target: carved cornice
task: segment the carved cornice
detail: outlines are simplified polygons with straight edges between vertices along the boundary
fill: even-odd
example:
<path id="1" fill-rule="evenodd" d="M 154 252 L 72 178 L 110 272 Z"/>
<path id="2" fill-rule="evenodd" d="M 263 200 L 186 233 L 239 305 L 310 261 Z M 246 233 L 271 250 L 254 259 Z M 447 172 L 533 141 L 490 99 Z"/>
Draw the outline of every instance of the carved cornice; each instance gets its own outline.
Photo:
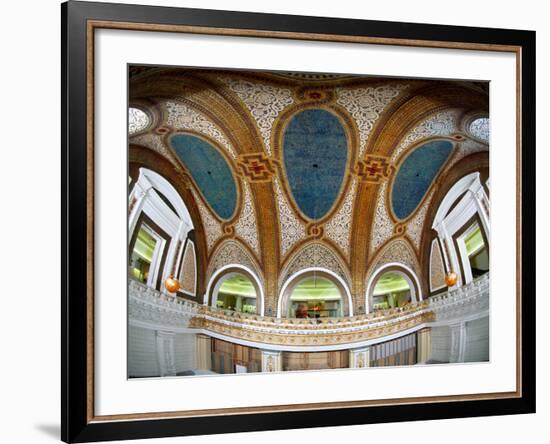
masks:
<path id="1" fill-rule="evenodd" d="M 193 328 L 234 339 L 264 344 L 286 346 L 323 346 L 349 344 L 408 333 L 412 329 L 434 323 L 442 323 L 487 315 L 489 306 L 489 276 L 485 275 L 469 285 L 408 306 L 351 317 L 319 319 L 295 319 L 277 318 L 233 312 L 176 299 L 132 281 L 130 285 L 130 297 L 129 312 L 130 320 L 136 320 L 157 326 L 162 325 L 169 331 L 171 327 L 182 328 Z"/>
<path id="2" fill-rule="evenodd" d="M 163 294 L 156 290 L 145 286 L 137 281 L 129 280 L 129 291 L 128 316 L 129 320 L 155 329 L 161 327 L 170 330 L 170 328 L 184 328 L 188 327 L 192 317 L 196 315 L 200 306 L 196 303 Z"/>

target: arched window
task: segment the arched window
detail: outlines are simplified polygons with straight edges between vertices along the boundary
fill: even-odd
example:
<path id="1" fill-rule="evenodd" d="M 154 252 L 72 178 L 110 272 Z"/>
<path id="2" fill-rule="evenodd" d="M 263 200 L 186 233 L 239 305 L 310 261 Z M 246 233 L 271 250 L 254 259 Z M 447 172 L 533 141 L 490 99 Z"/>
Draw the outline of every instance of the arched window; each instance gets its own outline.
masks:
<path id="1" fill-rule="evenodd" d="M 183 260 L 184 248 L 188 235 L 194 228 L 190 214 L 182 198 L 174 187 L 161 175 L 151 170 L 144 168 L 140 168 L 139 175 L 135 185 L 130 192 L 128 209 L 129 239 L 129 254 L 128 258 L 129 274 L 131 278 L 160 291 L 167 291 L 163 284 L 168 277 L 178 277 L 178 264 Z M 194 284 L 184 293 L 190 296 L 194 296 L 195 277 L 193 272 L 192 280 Z M 192 270 L 195 272 L 196 268 L 195 262 Z"/>
<path id="2" fill-rule="evenodd" d="M 151 122 L 149 115 L 142 110 L 131 106 L 128 110 L 128 131 L 130 135 L 133 135 L 140 132 L 145 130 L 150 126 Z"/>
<path id="3" fill-rule="evenodd" d="M 411 302 L 411 295 L 414 290 L 409 278 L 402 272 L 397 270 L 384 272 L 377 280 L 373 292 L 373 311 L 406 306 Z"/>
<path id="4" fill-rule="evenodd" d="M 489 239 L 490 233 L 489 210 L 489 199 L 483 187 L 479 172 L 474 172 L 463 177 L 452 186 L 440 203 L 433 222 L 432 227 L 438 234 L 443 250 L 446 254 L 445 260 L 448 270 L 457 274 L 458 278 L 456 285 L 461 286 L 469 283 L 474 279 L 489 271 Z"/>
<path id="5" fill-rule="evenodd" d="M 263 300 L 264 296 L 260 281 L 253 271 L 241 265 L 235 264 L 231 264 L 221 268 L 214 273 L 210 279 L 206 294 L 207 300 L 209 305 L 220 309 L 229 310 L 242 313 L 257 314 L 263 315 Z"/>
<path id="6" fill-rule="evenodd" d="M 372 312 L 378 310 L 388 309 L 406 306 L 408 304 L 422 300 L 422 292 L 420 286 L 420 282 L 416 274 L 412 269 L 405 265 L 397 262 L 391 262 L 383 265 L 374 272 L 369 279 L 367 286 L 366 300 L 367 312 Z"/>
<path id="7" fill-rule="evenodd" d="M 215 295 L 215 304 L 217 308 L 229 310 L 244 313 L 256 313 L 257 299 L 257 291 L 251 279 L 247 276 L 241 273 L 235 272 L 226 274 L 221 280 Z"/>
<path id="8" fill-rule="evenodd" d="M 333 318 L 353 315 L 351 296 L 346 284 L 339 276 L 329 270 L 313 268 L 309 268 L 298 272 L 289 278 L 282 288 L 278 304 L 278 317 L 299 318 Z"/>
<path id="9" fill-rule="evenodd" d="M 287 317 L 292 318 L 317 318 L 338 317 L 342 317 L 342 295 L 340 290 L 336 284 L 328 278 L 314 275 L 302 278 L 293 289 L 289 297 Z"/>

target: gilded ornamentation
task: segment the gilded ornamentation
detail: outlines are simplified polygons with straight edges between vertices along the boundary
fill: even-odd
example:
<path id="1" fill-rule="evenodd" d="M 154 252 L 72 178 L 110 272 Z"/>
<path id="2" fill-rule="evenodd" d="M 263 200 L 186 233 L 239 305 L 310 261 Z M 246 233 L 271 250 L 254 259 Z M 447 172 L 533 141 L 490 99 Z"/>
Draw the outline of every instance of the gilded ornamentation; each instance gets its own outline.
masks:
<path id="1" fill-rule="evenodd" d="M 385 198 L 387 190 L 387 183 L 385 180 L 379 188 L 375 210 L 374 220 L 371 232 L 370 249 L 371 254 L 377 250 L 384 242 L 393 236 L 393 224 L 389 216 L 385 203 Z"/>
<path id="2" fill-rule="evenodd" d="M 167 159 L 180 170 L 180 167 L 178 162 L 171 152 L 165 145 L 162 136 L 155 134 L 149 133 L 141 134 L 131 138 L 130 143 L 147 147 L 155 151 L 160 154 Z"/>
<path id="3" fill-rule="evenodd" d="M 210 212 L 202 202 L 196 191 L 192 190 L 192 193 L 199 210 L 201 217 L 206 237 L 208 249 L 210 251 L 214 245 L 217 240 L 221 237 L 223 233 L 221 225 L 211 214 Z"/>
<path id="4" fill-rule="evenodd" d="M 481 117 L 472 121 L 469 126 L 469 130 L 472 135 L 477 138 L 487 143 L 489 142 L 490 130 L 490 122 L 489 118 L 485 117 Z"/>
<path id="5" fill-rule="evenodd" d="M 409 132 L 394 151 L 391 157 L 391 162 L 395 162 L 401 153 L 418 141 L 424 138 L 435 136 L 448 136 L 452 134 L 457 130 L 458 120 L 460 112 L 457 110 L 450 110 L 439 112 L 425 120 Z M 376 210 L 373 225 L 371 232 L 370 253 L 374 253 L 379 246 L 392 237 L 394 230 L 394 225 L 390 218 L 386 205 L 387 185 L 385 181 L 379 188 L 376 205 Z M 432 193 L 424 200 L 423 204 L 417 211 L 417 213 L 407 225 L 407 233 L 413 242 L 416 248 L 419 248 L 421 237 L 421 226 L 426 215 L 427 209 L 427 205 L 431 199 Z M 465 141 L 459 145 L 467 144 Z M 457 160 L 453 159 L 453 163 Z"/>
<path id="6" fill-rule="evenodd" d="M 221 80 L 228 85 L 231 90 L 242 100 L 249 110 L 255 121 L 262 136 L 266 153 L 271 157 L 271 136 L 273 124 L 278 115 L 288 106 L 293 103 L 292 93 L 289 89 L 277 87 L 270 85 L 253 82 L 247 80 L 233 79 L 222 76 Z"/>
<path id="7" fill-rule="evenodd" d="M 206 118 L 203 114 L 197 111 L 184 103 L 171 101 L 166 101 L 163 105 L 167 112 L 166 123 L 178 130 L 187 130 L 194 131 L 209 137 L 215 140 L 226 149 L 233 159 L 237 158 L 234 150 L 229 142 L 219 127 Z"/>
<path id="8" fill-rule="evenodd" d="M 389 177 L 392 172 L 393 168 L 388 161 L 388 158 L 384 156 L 374 155 L 368 154 L 364 160 L 360 160 L 358 161 L 355 169 L 356 173 L 360 178 L 362 182 L 378 183 Z"/>
<path id="9" fill-rule="evenodd" d="M 225 240 L 217 249 L 213 254 L 207 272 L 207 282 L 215 272 L 217 270 L 224 266 L 233 264 L 242 265 L 254 271 L 260 280 L 262 280 L 261 274 L 255 260 L 237 241 L 231 240 Z"/>
<path id="10" fill-rule="evenodd" d="M 284 257 L 285 255 L 295 243 L 306 238 L 306 231 L 305 227 L 296 217 L 292 211 L 282 191 L 278 179 L 274 176 L 273 185 L 278 207 L 280 228 L 281 246 L 281 256 Z"/>
<path id="11" fill-rule="evenodd" d="M 255 253 L 259 255 L 259 243 L 257 229 L 257 223 L 256 216 L 248 183 L 243 183 L 244 197 L 244 201 L 240 217 L 235 224 L 235 233 L 245 241 L 252 249 Z"/>
<path id="12" fill-rule="evenodd" d="M 385 108 L 393 101 L 407 85 L 401 84 L 394 85 L 384 85 L 376 87 L 356 88 L 351 89 L 345 88 L 341 88 L 337 89 L 338 98 L 337 103 L 343 106 L 352 116 L 355 120 L 359 130 L 360 142 L 359 152 L 361 157 L 365 150 L 368 138 L 376 122 Z"/>
<path id="13" fill-rule="evenodd" d="M 458 145 L 457 154 L 453 159 L 453 164 L 465 157 L 472 154 L 479 152 L 488 151 L 488 146 L 482 143 L 472 139 L 468 139 Z"/>
<path id="14" fill-rule="evenodd" d="M 440 247 L 437 239 L 433 239 L 431 244 L 430 261 L 430 288 L 432 291 L 437 290 L 446 286 L 445 279 L 445 271 Z"/>
<path id="15" fill-rule="evenodd" d="M 203 329 L 229 337 L 253 342 L 277 345 L 302 345 L 306 346 L 346 344 L 394 335 L 429 322 L 464 318 L 473 314 L 488 312 L 489 304 L 489 275 L 487 274 L 470 284 L 404 307 L 385 310 L 358 316 L 342 318 L 312 319 L 278 319 L 251 314 L 230 312 L 165 295 L 134 280 L 130 280 L 128 312 L 130 322 L 136 321 L 151 325 L 154 329 L 161 325 L 167 329 L 187 327 Z"/>
<path id="16" fill-rule="evenodd" d="M 270 159 L 263 153 L 251 153 L 249 154 L 243 154 L 239 156 L 238 165 L 243 175 L 251 182 L 265 182 L 270 181 L 274 171 Z"/>
<path id="17" fill-rule="evenodd" d="M 142 131 L 148 127 L 151 121 L 149 117 L 145 112 L 138 108 L 130 107 L 128 111 L 128 131 L 130 135 L 137 133 Z"/>
<path id="18" fill-rule="evenodd" d="M 370 267 L 369 275 L 366 282 L 367 282 L 372 274 L 382 266 L 385 264 L 394 262 L 406 265 L 418 275 L 416 276 L 420 276 L 420 268 L 414 252 L 409 243 L 401 238 L 394 239 L 388 245 L 387 244 L 375 260 L 374 266 Z"/>
<path id="19" fill-rule="evenodd" d="M 419 251 L 420 247 L 421 238 L 428 208 L 434 194 L 433 189 L 425 199 L 422 205 L 415 215 L 408 223 L 406 228 L 406 232 L 415 247 Z"/>
<path id="20" fill-rule="evenodd" d="M 192 241 L 188 241 L 184 254 L 182 261 L 181 273 L 179 278 L 182 291 L 192 295 L 196 295 L 196 290 L 195 286 L 196 278 L 196 260 L 194 244 Z"/>
<path id="21" fill-rule="evenodd" d="M 348 285 L 350 281 L 346 266 L 341 261 L 328 247 L 320 243 L 314 242 L 305 245 L 294 255 L 286 267 L 282 270 L 281 274 L 280 289 L 288 278 L 297 272 L 305 268 L 316 267 L 327 269 L 339 275 Z"/>
<path id="22" fill-rule="evenodd" d="M 353 208 L 353 204 L 356 192 L 357 180 L 354 179 L 349 189 L 346 197 L 341 207 L 331 220 L 324 226 L 324 232 L 327 237 L 334 241 L 345 254 L 349 254 L 350 239 L 352 223 Z"/>
<path id="23" fill-rule="evenodd" d="M 457 131 L 458 123 L 458 119 L 460 112 L 457 110 L 449 110 L 447 111 L 439 112 L 425 120 L 410 131 L 406 135 L 398 146 L 393 152 L 391 159 L 394 163 L 401 153 L 416 142 L 422 139 L 435 136 L 448 136 Z"/>

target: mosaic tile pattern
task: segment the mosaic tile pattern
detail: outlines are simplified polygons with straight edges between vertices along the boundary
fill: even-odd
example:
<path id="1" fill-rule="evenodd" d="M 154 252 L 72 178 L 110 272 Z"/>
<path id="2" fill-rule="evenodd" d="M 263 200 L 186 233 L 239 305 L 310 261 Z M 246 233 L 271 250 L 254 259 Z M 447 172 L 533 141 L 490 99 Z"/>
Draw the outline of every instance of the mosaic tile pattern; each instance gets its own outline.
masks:
<path id="1" fill-rule="evenodd" d="M 278 115 L 287 107 L 293 103 L 292 93 L 289 89 L 277 87 L 265 84 L 253 82 L 247 80 L 235 79 L 221 77 L 220 80 L 227 84 L 232 91 L 242 100 L 249 110 L 256 123 L 264 142 L 264 146 L 266 153 L 270 156 L 272 155 L 271 144 L 271 136 L 273 124 Z"/>
<path id="2" fill-rule="evenodd" d="M 430 289 L 433 291 L 441 288 L 446 287 L 445 278 L 445 272 L 441 250 L 438 243 L 437 239 L 433 239 L 431 244 L 430 261 Z"/>
<path id="3" fill-rule="evenodd" d="M 226 137 L 216 124 L 213 123 L 201 113 L 184 103 L 172 101 L 166 101 L 161 105 L 165 110 L 167 115 L 166 120 L 166 124 L 178 130 L 188 130 L 195 131 L 216 140 L 221 146 L 225 148 L 227 152 L 232 158 L 236 159 L 237 157 L 233 148 Z"/>
<path id="4" fill-rule="evenodd" d="M 285 170 L 292 195 L 297 205 L 307 218 L 317 220 L 323 217 L 332 207 L 340 192 L 345 173 L 347 158 L 347 139 L 344 129 L 337 118 L 330 112 L 320 109 L 307 109 L 293 116 L 285 129 L 283 141 L 283 153 Z"/>
<path id="5" fill-rule="evenodd" d="M 183 257 L 180 278 L 181 289 L 185 292 L 195 295 L 196 293 L 195 285 L 196 275 L 196 263 L 195 250 L 194 245 L 192 241 L 188 241 Z"/>
<path id="6" fill-rule="evenodd" d="M 428 118 L 409 132 L 404 138 L 397 148 L 393 152 L 391 158 L 392 162 L 395 162 L 401 154 L 409 147 L 420 140 L 428 137 L 437 136 L 447 136 L 457 131 L 458 131 L 458 122 L 460 111 L 456 110 L 448 110 L 446 111 L 440 112 Z"/>
<path id="7" fill-rule="evenodd" d="M 262 284 L 263 286 L 263 278 L 255 261 L 252 257 L 237 241 L 231 240 L 225 240 L 215 252 L 209 264 L 207 275 L 207 283 L 213 274 L 219 269 L 224 266 L 234 264 L 242 265 L 252 270 L 256 275 Z"/>
<path id="8" fill-rule="evenodd" d="M 281 236 L 281 257 L 284 257 L 289 250 L 293 247 L 295 243 L 306 238 L 306 231 L 305 227 L 296 217 L 292 211 L 282 191 L 278 179 L 274 177 L 273 184 L 275 194 L 278 207 Z"/>
<path id="9" fill-rule="evenodd" d="M 377 257 L 368 274 L 366 282 L 368 282 L 373 273 L 385 264 L 395 262 L 403 264 L 411 268 L 420 277 L 420 268 L 414 252 L 409 243 L 402 239 L 399 238 L 392 241 L 387 245 L 386 245 L 382 251 Z"/>
<path id="10" fill-rule="evenodd" d="M 393 85 L 384 85 L 376 87 L 358 88 L 341 88 L 337 89 L 337 103 L 343 106 L 352 116 L 355 120 L 359 130 L 360 141 L 359 154 L 360 158 L 364 153 L 368 138 L 376 122 L 385 108 L 408 86 L 404 84 L 397 84 Z"/>
<path id="11" fill-rule="evenodd" d="M 375 210 L 373 226 L 371 230 L 370 251 L 369 249 L 371 255 L 386 241 L 392 237 L 393 233 L 393 224 L 390 218 L 385 204 L 385 200 L 388 184 L 387 182 L 383 182 L 379 188 L 376 204 L 376 210 Z"/>
<path id="12" fill-rule="evenodd" d="M 472 121 L 469 127 L 470 133 L 475 137 L 485 142 L 489 143 L 490 131 L 490 122 L 489 118 L 481 117 Z"/>
<path id="13" fill-rule="evenodd" d="M 128 111 L 128 131 L 130 135 L 132 135 L 138 132 L 142 131 L 148 127 L 151 121 L 148 115 L 143 111 L 137 108 L 130 107 Z"/>
<path id="14" fill-rule="evenodd" d="M 354 179 L 349 189 L 345 199 L 341 207 L 331 219 L 324 227 L 324 232 L 326 237 L 334 241 L 342 251 L 345 254 L 349 256 L 350 252 L 350 241 L 352 222 L 353 208 L 353 204 L 355 200 L 357 180 Z"/>
<path id="15" fill-rule="evenodd" d="M 162 136 L 150 133 L 146 133 L 130 138 L 130 143 L 147 147 L 155 151 L 170 161 L 174 165 L 179 169 L 181 168 L 178 162 L 170 151 L 165 145 Z"/>
<path id="16" fill-rule="evenodd" d="M 193 189 L 192 192 L 194 199 L 197 204 L 206 236 L 207 245 L 209 252 L 213 246 L 216 242 L 223 234 L 221 225 L 210 213 L 196 192 Z"/>
<path id="17" fill-rule="evenodd" d="M 392 207 L 396 217 L 402 220 L 407 218 L 416 208 L 423 198 L 434 179 L 449 156 L 453 148 L 452 142 L 446 141 L 433 141 L 428 142 L 412 151 L 401 164 L 396 174 L 393 184 L 391 199 Z"/>
<path id="18" fill-rule="evenodd" d="M 243 239 L 252 249 L 259 256 L 259 243 L 257 229 L 257 220 L 252 200 L 252 196 L 249 187 L 246 183 L 243 183 L 244 196 L 241 214 L 235 225 L 235 233 Z"/>
<path id="19" fill-rule="evenodd" d="M 304 246 L 297 252 L 289 263 L 281 273 L 280 287 L 281 289 L 287 279 L 297 272 L 303 269 L 313 267 L 318 267 L 327 269 L 337 274 L 349 285 L 350 280 L 345 266 L 336 255 L 325 245 L 318 243 L 309 243 Z"/>
<path id="20" fill-rule="evenodd" d="M 431 191 L 429 195 L 422 204 L 422 205 L 416 213 L 414 217 L 409 221 L 406 227 L 406 232 L 417 251 L 420 251 L 420 246 L 423 229 L 427 213 L 429 207 L 435 191 Z"/>
<path id="21" fill-rule="evenodd" d="M 204 140 L 195 136 L 187 134 L 176 134 L 170 139 L 174 151 L 191 175 L 206 200 L 219 217 L 227 220 L 234 214 L 237 203 L 237 190 L 235 180 L 227 162 L 221 154 L 210 144 Z"/>

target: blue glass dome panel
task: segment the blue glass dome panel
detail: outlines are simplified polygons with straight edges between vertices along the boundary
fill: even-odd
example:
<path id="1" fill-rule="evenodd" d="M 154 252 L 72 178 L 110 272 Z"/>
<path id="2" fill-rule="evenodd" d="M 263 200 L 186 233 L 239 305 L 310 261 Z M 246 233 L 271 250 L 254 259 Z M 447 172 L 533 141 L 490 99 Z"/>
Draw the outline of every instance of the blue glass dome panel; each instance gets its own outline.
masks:
<path id="1" fill-rule="evenodd" d="M 198 137 L 187 134 L 177 134 L 171 138 L 172 149 L 189 172 L 206 200 L 210 206 L 220 218 L 227 220 L 234 214 L 237 203 L 237 192 L 235 180 L 227 161 L 219 151 L 208 142 Z"/>
<path id="2" fill-rule="evenodd" d="M 401 220 L 406 219 L 417 207 L 424 197 L 432 182 L 451 153 L 453 146 L 451 142 L 447 141 L 433 141 L 422 145 L 409 154 L 402 163 L 396 175 L 393 185 L 391 199 L 393 211 L 397 218 Z"/>
<path id="3" fill-rule="evenodd" d="M 337 117 L 324 109 L 307 109 L 293 116 L 285 129 L 283 143 L 283 158 L 288 183 L 294 200 L 304 215 L 313 220 L 321 219 L 332 207 L 340 192 L 344 178 L 348 156 L 346 133 Z"/>

